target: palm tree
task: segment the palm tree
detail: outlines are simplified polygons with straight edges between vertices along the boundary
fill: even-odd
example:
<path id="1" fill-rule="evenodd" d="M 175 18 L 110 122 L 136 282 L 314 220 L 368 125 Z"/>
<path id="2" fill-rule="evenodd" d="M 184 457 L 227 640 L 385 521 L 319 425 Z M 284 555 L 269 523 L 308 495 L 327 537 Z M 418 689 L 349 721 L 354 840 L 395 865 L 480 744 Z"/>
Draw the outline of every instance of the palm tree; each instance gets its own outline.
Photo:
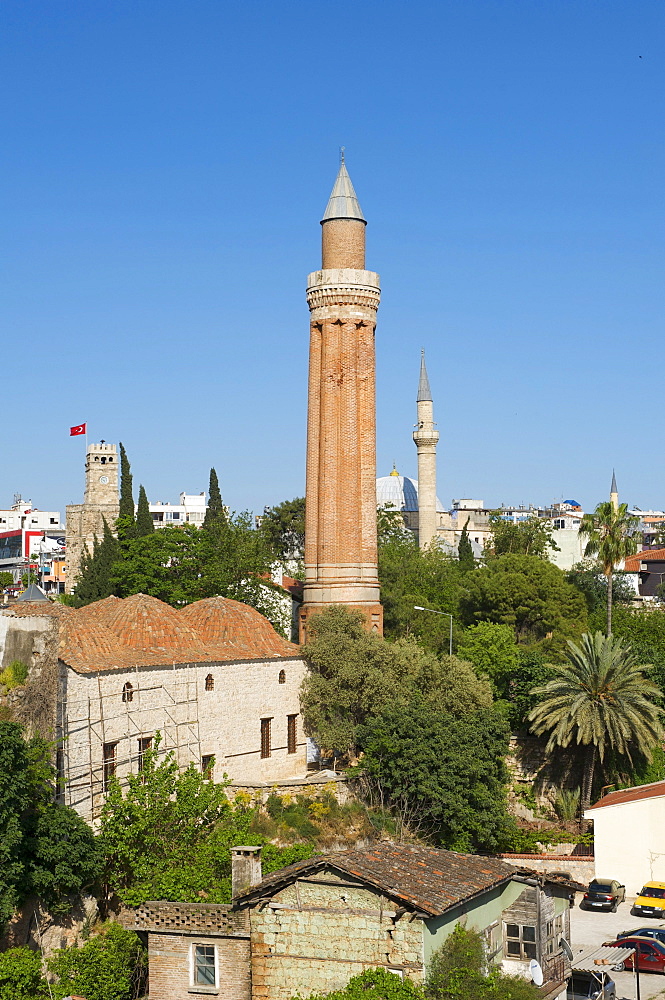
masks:
<path id="1" fill-rule="evenodd" d="M 661 696 L 660 689 L 644 675 L 631 648 L 621 640 L 598 631 L 592 635 L 584 633 L 580 647 L 569 641 L 568 664 L 552 666 L 558 676 L 531 691 L 543 699 L 529 714 L 533 732 L 538 735 L 550 732 L 546 751 L 550 752 L 556 747 L 566 748 L 573 743 L 586 748 L 581 799 L 582 810 L 589 806 L 597 760 L 603 761 L 606 751 L 611 748 L 631 761 L 635 752 L 650 758 L 650 750 L 662 736 L 663 730 L 660 717 L 663 711 L 651 699 Z"/>
<path id="2" fill-rule="evenodd" d="M 637 549 L 637 536 L 634 531 L 639 519 L 629 514 L 627 504 L 615 505 L 610 501 L 599 503 L 593 514 L 585 514 L 582 519 L 579 531 L 582 536 L 589 536 L 585 551 L 585 556 L 597 556 L 603 572 L 607 580 L 607 635 L 610 636 L 612 631 L 612 587 L 614 568 L 627 557 L 635 553 Z"/>

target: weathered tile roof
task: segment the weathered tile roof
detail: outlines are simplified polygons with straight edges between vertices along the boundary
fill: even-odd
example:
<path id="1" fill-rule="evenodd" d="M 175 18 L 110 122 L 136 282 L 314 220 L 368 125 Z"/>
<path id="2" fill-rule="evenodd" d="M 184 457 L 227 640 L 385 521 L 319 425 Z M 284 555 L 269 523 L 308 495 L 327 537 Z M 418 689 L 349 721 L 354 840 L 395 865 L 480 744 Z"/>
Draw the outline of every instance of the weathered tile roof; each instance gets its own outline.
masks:
<path id="1" fill-rule="evenodd" d="M 78 672 L 84 672 L 171 663 L 246 661 L 298 656 L 298 647 L 282 638 L 259 612 L 236 601 L 218 597 L 198 601 L 179 611 L 153 597 L 137 594 L 125 599 L 110 597 L 77 610 L 55 603 L 14 605 L 6 614 L 20 617 L 48 615 L 58 619 L 59 641 L 59 658 Z"/>
<path id="2" fill-rule="evenodd" d="M 588 807 L 586 811 L 602 808 L 609 806 L 651 798 L 665 796 L 665 781 L 659 781 L 653 783 L 615 791 L 607 794 L 597 802 Z"/>
<path id="3" fill-rule="evenodd" d="M 434 849 L 382 843 L 365 851 L 350 851 L 334 853 L 301 861 L 269 875 L 260 883 L 238 897 L 235 903 L 246 904 L 255 899 L 269 897 L 293 880 L 326 869 L 358 878 L 408 908 L 433 916 L 441 915 L 457 904 L 519 876 L 519 872 L 512 866 L 498 859 Z"/>
<path id="4" fill-rule="evenodd" d="M 654 561 L 665 561 L 665 548 L 658 548 L 660 549 L 644 550 L 626 558 L 624 569 L 625 572 L 638 572 L 640 567 L 640 563 Z"/>

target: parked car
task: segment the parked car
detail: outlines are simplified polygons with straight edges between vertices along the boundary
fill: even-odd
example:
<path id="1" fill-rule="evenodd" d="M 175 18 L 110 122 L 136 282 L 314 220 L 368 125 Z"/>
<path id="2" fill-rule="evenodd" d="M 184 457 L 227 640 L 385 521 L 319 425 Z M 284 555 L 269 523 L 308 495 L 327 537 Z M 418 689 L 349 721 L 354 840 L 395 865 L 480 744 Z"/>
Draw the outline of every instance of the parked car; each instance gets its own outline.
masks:
<path id="1" fill-rule="evenodd" d="M 622 931 L 616 935 L 617 941 L 627 937 L 633 937 L 637 936 L 642 937 L 649 937 L 654 939 L 665 945 L 665 927 L 643 927 L 628 931 Z"/>
<path id="2" fill-rule="evenodd" d="M 618 939 L 613 942 L 609 942 L 609 946 L 620 947 L 635 947 L 635 954 L 622 962 L 618 963 L 614 968 L 618 970 L 626 969 L 633 970 L 635 957 L 637 957 L 639 972 L 665 973 L 665 946 L 654 939 L 635 936 Z"/>
<path id="3" fill-rule="evenodd" d="M 647 882 L 638 895 L 632 909 L 632 913 L 636 915 L 662 917 L 665 913 L 665 882 Z"/>
<path id="4" fill-rule="evenodd" d="M 584 909 L 600 909 L 615 912 L 619 904 L 625 900 L 625 887 L 616 880 L 594 879 L 583 896 L 580 906 Z"/>
<path id="5" fill-rule="evenodd" d="M 573 971 L 568 983 L 566 996 L 567 1000 L 616 1000 L 616 988 L 615 983 L 607 973 L 601 972 Z"/>

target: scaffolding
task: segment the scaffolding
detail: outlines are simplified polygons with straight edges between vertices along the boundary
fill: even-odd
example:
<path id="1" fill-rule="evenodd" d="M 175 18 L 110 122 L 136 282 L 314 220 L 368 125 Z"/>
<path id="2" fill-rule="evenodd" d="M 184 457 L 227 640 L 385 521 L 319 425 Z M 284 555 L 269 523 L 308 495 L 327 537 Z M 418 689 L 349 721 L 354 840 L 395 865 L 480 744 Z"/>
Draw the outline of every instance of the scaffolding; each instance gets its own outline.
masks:
<path id="1" fill-rule="evenodd" d="M 114 773 L 122 788 L 127 786 L 129 776 L 140 773 L 146 740 L 152 740 L 160 732 L 159 755 L 173 754 L 179 769 L 184 770 L 192 763 L 200 770 L 202 765 L 200 736 L 197 669 L 191 663 L 173 663 L 160 668 L 134 666 L 132 680 L 127 682 L 127 670 L 121 674 L 125 687 L 120 689 L 117 682 L 120 672 L 98 672 L 95 681 L 90 677 L 94 690 L 77 699 L 69 699 L 67 691 L 68 676 L 62 673 L 58 687 L 56 740 L 59 750 L 61 799 L 92 823 L 99 820 L 108 778 Z M 163 676 L 160 682 L 151 681 L 157 670 Z"/>

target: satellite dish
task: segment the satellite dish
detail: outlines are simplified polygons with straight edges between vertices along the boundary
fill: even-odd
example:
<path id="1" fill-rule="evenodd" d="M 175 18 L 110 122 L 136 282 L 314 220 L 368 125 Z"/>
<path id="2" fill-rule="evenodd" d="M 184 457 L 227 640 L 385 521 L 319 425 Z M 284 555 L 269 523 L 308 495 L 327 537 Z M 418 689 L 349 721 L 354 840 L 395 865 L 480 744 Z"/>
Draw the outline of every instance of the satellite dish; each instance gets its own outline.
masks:
<path id="1" fill-rule="evenodd" d="M 572 949 L 565 937 L 561 937 L 560 941 L 560 945 L 564 953 L 570 962 L 574 957 Z"/>
<path id="2" fill-rule="evenodd" d="M 543 971 L 539 963 L 534 959 L 532 959 L 529 966 L 532 980 L 536 986 L 541 986 L 544 981 Z"/>

